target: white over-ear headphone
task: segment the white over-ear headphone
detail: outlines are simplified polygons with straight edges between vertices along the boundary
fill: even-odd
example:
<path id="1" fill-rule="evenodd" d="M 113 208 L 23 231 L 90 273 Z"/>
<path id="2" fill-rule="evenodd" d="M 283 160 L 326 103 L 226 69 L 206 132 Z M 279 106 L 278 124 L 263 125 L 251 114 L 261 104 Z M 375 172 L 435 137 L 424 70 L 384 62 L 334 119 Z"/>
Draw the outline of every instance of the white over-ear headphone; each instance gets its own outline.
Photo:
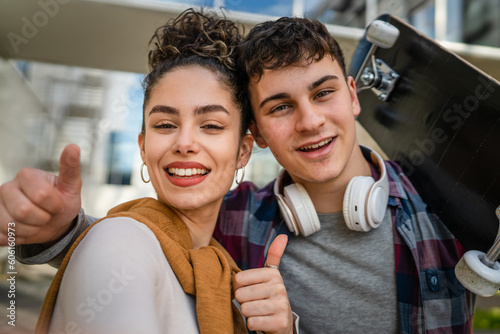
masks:
<path id="1" fill-rule="evenodd" d="M 352 230 L 366 232 L 379 226 L 384 217 L 388 201 L 389 193 L 389 184 L 385 165 L 383 160 L 380 155 L 370 148 L 360 145 L 364 157 L 378 167 L 381 173 L 379 180 L 375 181 L 372 177 L 364 176 L 359 176 L 352 178 L 347 187 L 344 195 L 343 204 L 343 215 L 347 226 Z M 296 235 L 300 234 L 307 236 L 319 230 L 320 228 L 320 222 L 314 206 L 306 190 L 301 184 L 295 183 L 285 186 L 283 185 L 285 176 L 289 175 L 282 169 L 274 185 L 274 192 L 276 196 L 280 210 L 289 230 Z"/>

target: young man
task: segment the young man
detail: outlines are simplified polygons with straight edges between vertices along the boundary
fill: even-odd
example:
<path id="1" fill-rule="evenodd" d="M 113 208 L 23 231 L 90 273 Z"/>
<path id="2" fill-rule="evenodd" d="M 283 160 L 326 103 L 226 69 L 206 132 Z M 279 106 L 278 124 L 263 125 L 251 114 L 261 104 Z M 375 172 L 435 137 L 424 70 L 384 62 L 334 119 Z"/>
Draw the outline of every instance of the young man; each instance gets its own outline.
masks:
<path id="1" fill-rule="evenodd" d="M 454 274 L 454 268 L 463 251 L 454 238 L 434 214 L 427 213 L 425 205 L 399 167 L 391 162 L 380 163 L 376 156 L 357 144 L 354 118 L 361 112 L 353 79 L 346 76 L 342 51 L 320 22 L 297 18 L 283 18 L 273 22 L 265 22 L 252 29 L 242 45 L 241 64 L 248 76 L 248 92 L 254 118 L 251 129 L 258 145 L 263 148 L 268 146 L 286 171 L 279 178 L 260 190 L 250 183 L 244 183 L 226 196 L 214 235 L 243 269 L 263 267 L 267 248 L 276 235 L 286 233 L 290 235 L 288 246 L 281 260 L 280 269 L 293 309 L 300 317 L 301 333 L 396 333 L 471 332 L 475 298 L 459 284 Z M 63 235 L 80 206 L 78 172 L 68 167 L 59 186 L 45 188 L 48 192 L 37 198 L 27 184 L 48 176 L 27 169 L 4 188 L 0 204 L 1 224 L 6 225 L 8 221 L 26 222 L 33 234 L 46 227 L 55 230 L 40 238 L 33 237 L 26 242 L 44 242 Z M 88 219 L 81 213 L 75 227 L 55 245 L 41 253 L 41 249 L 22 249 L 26 262 L 47 261 L 64 248 L 77 232 L 89 224 Z M 316 232 L 307 236 L 292 234 L 282 215 L 288 205 L 292 215 L 304 216 Z M 343 197 L 365 193 L 352 211 Z M 373 181 L 378 187 L 370 197 L 376 197 L 375 203 L 363 204 Z M 15 200 L 5 197 L 6 192 L 13 190 L 24 193 Z M 362 182 L 361 190 L 351 187 L 351 179 Z M 74 194 L 69 203 L 61 203 L 66 192 Z M 368 217 L 359 219 L 352 217 L 360 212 Z M 287 198 L 280 209 L 277 198 Z M 15 211 L 16 204 L 26 209 Z M 68 150 L 61 160 L 71 155 Z M 36 254 L 31 260 L 26 257 Z"/>

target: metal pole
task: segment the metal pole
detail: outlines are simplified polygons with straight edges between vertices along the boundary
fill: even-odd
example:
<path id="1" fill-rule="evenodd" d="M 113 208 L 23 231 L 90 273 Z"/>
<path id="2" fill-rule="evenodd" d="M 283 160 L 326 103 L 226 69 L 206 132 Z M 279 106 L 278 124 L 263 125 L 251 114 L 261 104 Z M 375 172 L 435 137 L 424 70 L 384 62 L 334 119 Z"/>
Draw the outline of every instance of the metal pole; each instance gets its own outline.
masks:
<path id="1" fill-rule="evenodd" d="M 365 15 L 365 26 L 367 26 L 377 17 L 378 13 L 378 0 L 366 0 L 365 3 L 366 8 Z"/>
<path id="2" fill-rule="evenodd" d="M 496 239 L 494 244 L 490 249 L 486 255 L 486 259 L 488 263 L 493 263 L 499 259 L 500 257 L 500 228 Z M 500 206 L 498 206 L 496 210 L 496 215 L 499 220 L 499 224 L 500 222 Z"/>
<path id="3" fill-rule="evenodd" d="M 447 0 L 435 0 L 435 15 L 434 19 L 435 35 L 435 40 L 439 41 L 443 41 L 447 40 Z"/>
<path id="4" fill-rule="evenodd" d="M 304 17 L 304 0 L 293 0 L 292 15 L 292 16 L 297 17 Z"/>

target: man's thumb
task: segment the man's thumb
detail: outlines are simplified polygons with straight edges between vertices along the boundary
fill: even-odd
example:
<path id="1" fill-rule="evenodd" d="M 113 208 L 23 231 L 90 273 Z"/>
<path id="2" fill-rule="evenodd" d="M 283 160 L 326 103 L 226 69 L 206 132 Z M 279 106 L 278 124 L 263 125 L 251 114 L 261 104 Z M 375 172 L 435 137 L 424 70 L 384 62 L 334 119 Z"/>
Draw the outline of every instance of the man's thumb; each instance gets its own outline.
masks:
<path id="1" fill-rule="evenodd" d="M 269 248 L 267 257 L 265 265 L 269 266 L 278 266 L 280 262 L 282 256 L 285 250 L 288 240 L 288 236 L 285 234 L 281 234 L 276 237 L 272 243 Z"/>
<path id="2" fill-rule="evenodd" d="M 57 187 L 62 191 L 77 194 L 75 193 L 80 193 L 82 181 L 81 180 L 80 148 L 76 144 L 67 145 L 61 154 L 59 166 L 59 174 L 57 180 Z"/>

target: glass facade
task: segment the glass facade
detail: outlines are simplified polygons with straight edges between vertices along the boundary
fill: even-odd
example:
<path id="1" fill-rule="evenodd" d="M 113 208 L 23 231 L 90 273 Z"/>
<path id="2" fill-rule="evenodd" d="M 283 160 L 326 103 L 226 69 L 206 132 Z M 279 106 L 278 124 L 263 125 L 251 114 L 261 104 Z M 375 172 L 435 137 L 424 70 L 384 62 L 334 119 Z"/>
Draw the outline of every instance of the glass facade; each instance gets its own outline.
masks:
<path id="1" fill-rule="evenodd" d="M 389 13 L 404 19 L 432 38 L 437 38 L 441 40 L 496 47 L 500 47 L 500 0 L 413 0 L 379 0 L 327 1 L 321 0 L 309 2 L 304 8 L 304 14 L 309 17 L 318 19 L 326 23 L 359 28 L 363 28 L 373 19 L 380 14 Z M 437 13 L 437 7 L 444 7 L 445 13 Z M 438 36 L 436 29 L 442 30 L 443 34 Z"/>

